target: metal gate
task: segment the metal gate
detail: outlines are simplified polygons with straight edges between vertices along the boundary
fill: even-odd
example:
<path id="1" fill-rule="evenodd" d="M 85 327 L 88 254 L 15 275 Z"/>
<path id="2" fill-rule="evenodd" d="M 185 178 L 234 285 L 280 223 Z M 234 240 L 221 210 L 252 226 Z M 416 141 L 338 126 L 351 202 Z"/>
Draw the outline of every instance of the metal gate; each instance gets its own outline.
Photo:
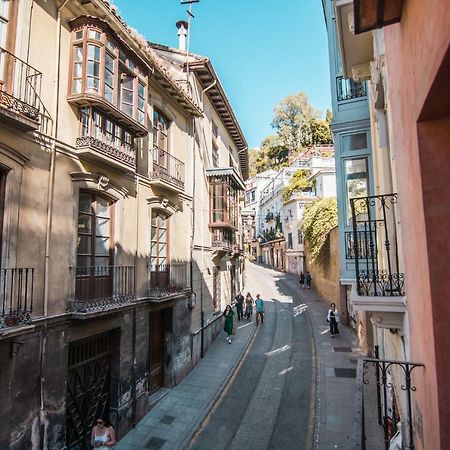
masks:
<path id="1" fill-rule="evenodd" d="M 111 363 L 112 334 L 108 333 L 95 336 L 69 344 L 68 379 L 66 406 L 66 445 L 68 450 L 87 450 L 91 448 L 89 441 L 92 428 L 96 419 L 103 414 L 108 415 L 110 403 Z"/>

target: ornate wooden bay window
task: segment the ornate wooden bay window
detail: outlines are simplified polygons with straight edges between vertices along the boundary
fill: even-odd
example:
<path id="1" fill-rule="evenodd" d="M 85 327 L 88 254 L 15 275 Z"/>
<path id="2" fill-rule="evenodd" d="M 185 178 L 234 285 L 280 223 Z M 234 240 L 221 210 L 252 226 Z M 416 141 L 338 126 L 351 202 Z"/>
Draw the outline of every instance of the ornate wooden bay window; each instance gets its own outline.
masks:
<path id="1" fill-rule="evenodd" d="M 207 175 L 209 179 L 210 191 L 210 218 L 209 225 L 212 230 L 212 246 L 227 249 L 231 249 L 235 242 L 235 233 L 238 229 L 239 225 L 239 191 L 245 189 L 242 181 L 235 169 L 231 168 L 213 168 L 207 170 Z"/>
<path id="2" fill-rule="evenodd" d="M 114 117 L 133 134 L 137 136 L 143 136 L 147 134 L 146 115 L 147 71 L 144 64 L 128 49 L 116 42 L 113 31 L 109 29 L 108 25 L 99 19 L 83 16 L 72 21 L 72 70 L 68 101 L 81 107 L 86 106 L 95 106 L 104 112 Z"/>

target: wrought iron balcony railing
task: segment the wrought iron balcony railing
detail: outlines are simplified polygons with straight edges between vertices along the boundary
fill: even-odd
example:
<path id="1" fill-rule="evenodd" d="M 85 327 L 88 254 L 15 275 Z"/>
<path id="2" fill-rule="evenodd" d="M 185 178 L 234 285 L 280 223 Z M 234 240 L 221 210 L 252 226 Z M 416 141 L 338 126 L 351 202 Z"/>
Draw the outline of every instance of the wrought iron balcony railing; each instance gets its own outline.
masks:
<path id="1" fill-rule="evenodd" d="M 127 147 L 123 145 L 117 146 L 103 141 L 92 136 L 84 136 L 76 139 L 76 145 L 79 150 L 89 149 L 99 153 L 116 160 L 133 168 L 136 166 L 136 157 L 134 147 Z"/>
<path id="2" fill-rule="evenodd" d="M 72 275 L 75 279 L 75 294 L 69 303 L 69 310 L 73 312 L 89 312 L 116 307 L 129 303 L 135 299 L 135 266 L 79 266 L 71 268 Z"/>
<path id="3" fill-rule="evenodd" d="M 189 263 L 171 263 L 169 264 L 149 264 L 149 297 L 163 297 L 171 294 L 175 294 L 183 291 L 189 288 Z"/>
<path id="4" fill-rule="evenodd" d="M 31 323 L 30 315 L 32 311 L 33 302 L 34 280 L 34 268 L 9 268 L 0 270 L 0 327 L 11 326 L 16 326 L 22 324 L 27 324 Z"/>
<path id="5" fill-rule="evenodd" d="M 212 240 L 211 244 L 213 248 L 219 248 L 224 249 L 231 250 L 235 244 L 235 237 L 233 231 L 221 228 L 217 228 L 212 230 Z"/>
<path id="6" fill-rule="evenodd" d="M 362 296 L 404 296 L 404 275 L 400 270 L 400 265 L 398 251 L 397 222 L 396 208 L 398 197 L 396 193 L 392 194 L 364 197 L 351 199 L 351 208 L 353 231 L 353 250 L 352 255 L 355 261 L 357 285 L 358 294 Z"/>
<path id="7" fill-rule="evenodd" d="M 183 162 L 171 155 L 165 150 L 156 147 L 152 149 L 153 161 L 153 167 L 149 175 L 151 179 L 160 179 L 181 189 L 184 189 L 185 179 L 185 166 Z"/>
<path id="8" fill-rule="evenodd" d="M 340 101 L 350 100 L 367 96 L 366 86 L 365 82 L 357 82 L 351 79 L 346 79 L 342 77 L 336 77 L 337 96 L 337 100 Z"/>
<path id="9" fill-rule="evenodd" d="M 265 218 L 266 222 L 272 221 L 275 220 L 275 215 L 273 213 L 269 212 L 270 213 L 267 213 Z"/>
<path id="10" fill-rule="evenodd" d="M 0 105 L 9 109 L 16 113 L 20 114 L 33 121 L 38 125 L 40 120 L 39 107 L 40 109 L 40 95 L 42 79 L 42 73 L 11 53 L 0 47 Z"/>

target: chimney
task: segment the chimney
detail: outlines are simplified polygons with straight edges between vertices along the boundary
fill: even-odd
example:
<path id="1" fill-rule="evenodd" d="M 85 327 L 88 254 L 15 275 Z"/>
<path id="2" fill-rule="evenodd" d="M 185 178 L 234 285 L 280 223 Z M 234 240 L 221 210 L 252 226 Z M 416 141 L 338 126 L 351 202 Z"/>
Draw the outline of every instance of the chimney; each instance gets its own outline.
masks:
<path id="1" fill-rule="evenodd" d="M 181 20 L 176 23 L 177 28 L 179 29 L 178 33 L 179 41 L 179 50 L 186 51 L 187 49 L 187 45 L 188 23 L 185 21 Z"/>

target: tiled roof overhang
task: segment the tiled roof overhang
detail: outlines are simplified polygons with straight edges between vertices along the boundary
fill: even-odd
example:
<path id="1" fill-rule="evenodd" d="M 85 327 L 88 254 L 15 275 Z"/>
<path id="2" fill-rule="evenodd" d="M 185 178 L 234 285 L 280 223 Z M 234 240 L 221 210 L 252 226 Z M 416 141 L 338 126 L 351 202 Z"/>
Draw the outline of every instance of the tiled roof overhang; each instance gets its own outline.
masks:
<path id="1" fill-rule="evenodd" d="M 206 170 L 206 174 L 208 178 L 217 178 L 228 177 L 233 184 L 241 190 L 245 190 L 245 185 L 241 177 L 237 171 L 232 166 L 227 168 L 211 168 Z"/>
<path id="2" fill-rule="evenodd" d="M 206 93 L 237 147 L 239 154 L 239 161 L 244 179 L 248 178 L 249 165 L 248 158 L 248 146 L 241 128 L 218 77 L 210 61 L 206 58 L 201 60 L 189 62 L 189 69 L 195 73 L 201 85 L 204 89 L 211 85 L 214 81 L 218 82 L 210 89 Z"/>
<path id="3" fill-rule="evenodd" d="M 172 77 L 161 59 L 149 46 L 145 38 L 139 35 L 136 31 L 129 27 L 118 13 L 116 8 L 111 4 L 110 0 L 83 0 L 79 3 L 75 2 L 69 2 L 68 5 L 75 16 L 90 14 L 105 23 L 111 30 L 116 38 L 139 58 L 150 70 L 153 79 L 162 85 L 161 86 L 171 93 L 177 102 L 183 106 L 186 111 L 196 117 L 201 117 L 203 114 L 201 107 L 195 102 L 184 86 Z"/>

